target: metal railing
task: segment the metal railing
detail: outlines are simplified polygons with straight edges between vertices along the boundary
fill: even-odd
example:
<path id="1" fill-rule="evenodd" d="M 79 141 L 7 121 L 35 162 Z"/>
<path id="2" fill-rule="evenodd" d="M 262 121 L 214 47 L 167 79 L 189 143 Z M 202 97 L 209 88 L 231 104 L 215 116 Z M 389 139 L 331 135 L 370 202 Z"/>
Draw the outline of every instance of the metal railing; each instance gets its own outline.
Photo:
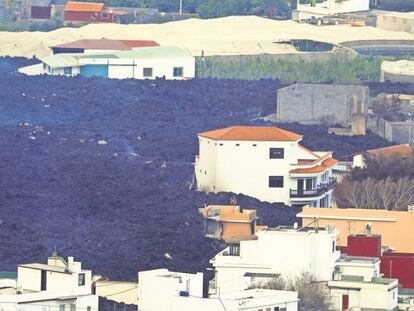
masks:
<path id="1" fill-rule="evenodd" d="M 322 196 L 325 193 L 333 188 L 336 182 L 336 178 L 330 177 L 327 183 L 320 184 L 317 188 L 312 189 L 308 189 L 296 190 L 290 189 L 290 198 L 309 198 Z"/>

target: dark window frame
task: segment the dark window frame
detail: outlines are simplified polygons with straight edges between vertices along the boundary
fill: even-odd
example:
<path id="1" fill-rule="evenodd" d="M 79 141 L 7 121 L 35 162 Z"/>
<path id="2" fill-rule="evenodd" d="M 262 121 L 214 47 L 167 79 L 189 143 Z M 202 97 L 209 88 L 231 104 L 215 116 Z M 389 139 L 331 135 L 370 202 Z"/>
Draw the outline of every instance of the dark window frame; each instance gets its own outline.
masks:
<path id="1" fill-rule="evenodd" d="M 183 77 L 184 75 L 184 67 L 173 67 L 173 77 Z"/>
<path id="2" fill-rule="evenodd" d="M 284 148 L 270 148 L 269 151 L 269 158 L 272 159 L 284 159 Z"/>
<path id="3" fill-rule="evenodd" d="M 79 273 L 78 276 L 78 286 L 85 286 L 85 281 L 86 277 L 85 273 Z"/>
<path id="4" fill-rule="evenodd" d="M 146 78 L 153 77 L 153 68 L 151 67 L 144 67 L 143 70 L 143 77 Z M 150 70 L 150 74 L 146 73 L 146 70 Z"/>
<path id="5" fill-rule="evenodd" d="M 284 186 L 284 177 L 282 176 L 269 176 L 269 181 L 268 179 L 269 187 L 270 188 L 283 188 Z"/>

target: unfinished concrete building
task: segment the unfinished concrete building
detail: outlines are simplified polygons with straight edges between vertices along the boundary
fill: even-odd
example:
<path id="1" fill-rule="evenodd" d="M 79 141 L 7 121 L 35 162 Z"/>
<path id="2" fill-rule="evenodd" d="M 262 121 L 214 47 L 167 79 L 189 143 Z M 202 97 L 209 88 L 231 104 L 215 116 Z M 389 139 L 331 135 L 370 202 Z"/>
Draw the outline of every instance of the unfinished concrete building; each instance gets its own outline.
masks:
<path id="1" fill-rule="evenodd" d="M 277 90 L 277 120 L 284 122 L 296 122 L 308 124 L 323 124 L 330 125 L 339 124 L 345 127 L 352 126 L 352 130 L 354 134 L 365 134 L 366 122 L 366 118 L 368 113 L 369 97 L 369 88 L 364 86 L 325 84 L 315 84 L 297 83 L 281 89 Z"/>

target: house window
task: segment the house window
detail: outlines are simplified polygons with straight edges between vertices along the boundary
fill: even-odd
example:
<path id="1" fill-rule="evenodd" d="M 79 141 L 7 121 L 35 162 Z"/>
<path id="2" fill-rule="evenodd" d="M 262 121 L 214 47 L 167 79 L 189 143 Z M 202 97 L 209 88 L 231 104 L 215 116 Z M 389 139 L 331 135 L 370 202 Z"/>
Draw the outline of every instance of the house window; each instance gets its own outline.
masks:
<path id="1" fill-rule="evenodd" d="M 87 306 L 87 311 L 91 311 L 91 307 L 89 306 Z"/>
<path id="2" fill-rule="evenodd" d="M 336 248 L 335 243 L 335 241 L 333 241 L 332 244 L 332 252 L 334 253 Z"/>
<path id="3" fill-rule="evenodd" d="M 229 247 L 229 252 L 231 256 L 240 256 L 240 245 L 238 244 L 231 244 Z"/>
<path id="4" fill-rule="evenodd" d="M 76 305 L 74 304 L 70 304 L 70 311 L 76 311 Z"/>
<path id="5" fill-rule="evenodd" d="M 284 185 L 283 180 L 283 176 L 269 176 L 269 187 L 272 188 L 283 188 Z"/>
<path id="6" fill-rule="evenodd" d="M 236 146 L 240 146 L 240 144 L 236 144 Z"/>
<path id="7" fill-rule="evenodd" d="M 284 157 L 284 149 L 282 148 L 270 148 L 269 153 L 269 158 L 272 159 L 283 159 Z"/>
<path id="8" fill-rule="evenodd" d="M 102 14 L 101 12 L 101 18 L 104 19 L 108 19 L 109 17 L 108 13 L 103 12 Z"/>
<path id="9" fill-rule="evenodd" d="M 274 307 L 274 310 L 272 311 L 279 311 L 280 310 L 279 307 Z"/>
<path id="10" fill-rule="evenodd" d="M 72 67 L 64 67 L 64 74 L 67 75 L 72 75 Z"/>
<path id="11" fill-rule="evenodd" d="M 59 311 L 65 311 L 65 304 L 60 304 L 59 307 Z"/>
<path id="12" fill-rule="evenodd" d="M 47 67 L 45 63 L 43 63 L 43 70 L 46 70 L 46 66 Z"/>
<path id="13" fill-rule="evenodd" d="M 143 68 L 143 77 L 152 77 L 153 75 L 153 68 Z"/>
<path id="14" fill-rule="evenodd" d="M 85 273 L 80 273 L 78 276 L 78 286 L 84 286 L 85 284 Z"/>
<path id="15" fill-rule="evenodd" d="M 183 67 L 174 67 L 173 70 L 173 76 L 176 77 L 183 77 Z"/>

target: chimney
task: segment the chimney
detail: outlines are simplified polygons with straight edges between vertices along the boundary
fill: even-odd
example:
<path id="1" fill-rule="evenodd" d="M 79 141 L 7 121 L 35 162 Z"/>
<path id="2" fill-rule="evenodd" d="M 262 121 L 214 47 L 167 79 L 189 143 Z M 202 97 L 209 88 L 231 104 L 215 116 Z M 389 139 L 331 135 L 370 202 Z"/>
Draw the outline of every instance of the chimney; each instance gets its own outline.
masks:
<path id="1" fill-rule="evenodd" d="M 372 232 L 371 228 L 372 230 L 372 225 L 369 223 L 367 223 L 366 226 L 366 235 L 367 237 L 371 237 L 372 236 Z"/>

